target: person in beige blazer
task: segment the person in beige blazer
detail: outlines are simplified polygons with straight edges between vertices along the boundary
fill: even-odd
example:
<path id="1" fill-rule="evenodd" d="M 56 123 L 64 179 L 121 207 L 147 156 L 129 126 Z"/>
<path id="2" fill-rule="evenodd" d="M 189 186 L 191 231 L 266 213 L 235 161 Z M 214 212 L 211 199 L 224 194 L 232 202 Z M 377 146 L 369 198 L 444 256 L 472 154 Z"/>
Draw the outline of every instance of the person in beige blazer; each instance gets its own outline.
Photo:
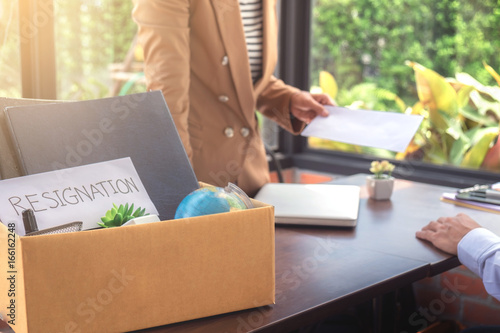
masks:
<path id="1" fill-rule="evenodd" d="M 256 82 L 252 82 L 246 43 L 238 0 L 134 0 L 134 9 L 132 15 L 139 28 L 139 42 L 144 50 L 145 75 L 148 83 L 148 89 L 162 91 L 198 180 L 218 186 L 225 186 L 229 182 L 235 183 L 252 197 L 269 179 L 268 163 L 259 131 L 255 110 L 272 119 L 285 129 L 298 135 L 307 123 L 317 115 L 327 116 L 327 112 L 321 104 L 334 104 L 330 97 L 323 94 L 312 95 L 285 84 L 272 75 L 277 61 L 277 29 L 276 0 L 262 0 L 263 28 L 262 75 Z"/>

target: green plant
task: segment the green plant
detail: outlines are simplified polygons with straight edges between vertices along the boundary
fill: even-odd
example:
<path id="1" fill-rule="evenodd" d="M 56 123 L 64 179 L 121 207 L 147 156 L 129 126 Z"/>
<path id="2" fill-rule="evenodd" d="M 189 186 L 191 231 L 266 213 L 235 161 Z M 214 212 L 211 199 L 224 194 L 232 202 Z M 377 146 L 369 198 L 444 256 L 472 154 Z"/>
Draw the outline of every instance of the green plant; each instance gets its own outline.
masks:
<path id="1" fill-rule="evenodd" d="M 374 83 L 377 87 L 389 90 L 408 102 L 415 97 L 413 93 L 414 83 L 407 78 L 411 72 L 403 61 L 410 59 L 433 69 L 446 77 L 454 76 L 456 72 L 467 72 L 484 84 L 491 85 L 493 81 L 480 63 L 484 60 L 495 68 L 500 68 L 500 37 L 499 33 L 500 17 L 498 0 L 469 1 L 451 0 L 407 0 L 403 1 L 381 0 L 315 0 L 312 15 L 310 60 L 311 66 L 310 76 L 312 84 L 317 85 L 319 71 L 325 70 L 335 75 L 341 89 L 349 91 L 354 86 L 364 82 Z"/>
<path id="2" fill-rule="evenodd" d="M 385 160 L 382 161 L 373 161 L 371 162 L 371 166 L 369 170 L 373 173 L 375 177 L 373 178 L 378 179 L 382 179 L 386 178 L 391 177 L 393 171 L 395 167 L 396 166 Z M 387 175 L 384 173 L 387 172 Z"/>
<path id="3" fill-rule="evenodd" d="M 500 108 L 500 86 L 484 86 L 467 73 L 457 73 L 454 79 L 445 78 L 432 70 L 414 62 L 407 62 L 408 65 L 414 69 L 419 100 L 412 108 L 411 113 L 423 115 L 424 120 L 407 151 L 397 156 L 399 158 L 412 158 L 412 155 L 423 156 L 424 160 L 439 164 L 445 163 L 468 168 L 485 168 L 496 171 L 500 171 L 500 160 L 487 157 L 491 149 L 498 149 L 496 142 L 499 132 Z M 487 71 L 499 82 L 498 75 L 489 65 L 483 64 Z"/>
<path id="4" fill-rule="evenodd" d="M 99 225 L 105 228 L 113 227 L 117 227 L 122 225 L 132 219 L 138 217 L 144 216 L 150 214 L 145 214 L 145 208 L 138 207 L 134 212 L 134 203 L 129 207 L 127 202 L 124 206 L 122 204 L 118 207 L 113 202 L 113 208 L 106 212 L 105 216 L 101 217 L 102 223 L 98 222 Z"/>
<path id="5" fill-rule="evenodd" d="M 385 104 L 377 104 L 382 100 L 389 100 L 395 103 L 399 112 L 421 115 L 425 118 L 405 152 L 396 154 L 384 150 L 350 145 L 314 138 L 309 138 L 309 144 L 315 148 L 322 148 L 373 155 L 383 158 L 388 158 L 416 160 L 438 164 L 449 164 L 467 168 L 480 168 L 500 172 L 500 141 L 498 137 L 499 133 L 500 107 L 500 76 L 492 67 L 485 63 L 483 65 L 499 86 L 485 86 L 468 74 L 464 73 L 457 73 L 454 78 L 446 78 L 434 71 L 415 62 L 408 61 L 405 63 L 414 70 L 418 100 L 412 107 L 407 107 L 405 103 L 396 95 L 384 90 L 379 90 L 375 85 L 365 84 L 364 93 L 350 92 L 357 100 L 351 99 L 348 107 L 366 109 L 370 109 L 372 105 L 377 105 L 383 108 Z M 334 78 L 329 78 L 320 82 L 320 89 L 325 92 L 332 91 L 331 83 Z M 339 94 L 338 102 L 343 100 Z M 372 97 L 366 97 L 367 92 Z"/>

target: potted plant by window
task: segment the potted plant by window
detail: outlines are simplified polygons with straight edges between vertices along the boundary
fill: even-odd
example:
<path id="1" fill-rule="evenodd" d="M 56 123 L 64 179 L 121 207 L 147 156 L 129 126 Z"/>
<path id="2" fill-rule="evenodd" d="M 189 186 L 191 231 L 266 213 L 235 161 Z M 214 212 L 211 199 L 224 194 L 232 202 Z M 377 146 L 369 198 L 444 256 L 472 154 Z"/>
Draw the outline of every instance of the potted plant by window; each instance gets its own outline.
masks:
<path id="1" fill-rule="evenodd" d="M 394 177 L 392 177 L 392 173 L 395 167 L 395 166 L 386 160 L 381 161 L 373 161 L 369 170 L 374 174 L 367 176 L 366 180 L 366 184 L 369 196 L 371 198 L 375 200 L 389 200 L 392 194 L 393 189 L 394 185 Z"/>

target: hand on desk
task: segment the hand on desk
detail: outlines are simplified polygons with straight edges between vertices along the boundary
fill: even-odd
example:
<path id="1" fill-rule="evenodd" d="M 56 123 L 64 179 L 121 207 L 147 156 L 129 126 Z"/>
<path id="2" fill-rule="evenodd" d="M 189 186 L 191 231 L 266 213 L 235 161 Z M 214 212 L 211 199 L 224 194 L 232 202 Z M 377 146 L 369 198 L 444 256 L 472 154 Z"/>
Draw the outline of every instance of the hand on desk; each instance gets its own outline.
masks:
<path id="1" fill-rule="evenodd" d="M 459 242 L 467 233 L 473 229 L 481 227 L 480 225 L 466 214 L 461 213 L 453 217 L 441 217 L 436 221 L 432 221 L 421 230 L 416 232 L 416 236 L 417 238 L 429 241 L 438 248 L 446 252 L 457 255 L 457 247 Z"/>
<path id="2" fill-rule="evenodd" d="M 328 111 L 322 105 L 336 105 L 332 98 L 326 94 L 311 94 L 307 92 L 302 91 L 295 94 L 291 97 L 290 106 L 290 112 L 298 119 L 308 124 L 318 115 L 325 117 L 329 115 Z"/>

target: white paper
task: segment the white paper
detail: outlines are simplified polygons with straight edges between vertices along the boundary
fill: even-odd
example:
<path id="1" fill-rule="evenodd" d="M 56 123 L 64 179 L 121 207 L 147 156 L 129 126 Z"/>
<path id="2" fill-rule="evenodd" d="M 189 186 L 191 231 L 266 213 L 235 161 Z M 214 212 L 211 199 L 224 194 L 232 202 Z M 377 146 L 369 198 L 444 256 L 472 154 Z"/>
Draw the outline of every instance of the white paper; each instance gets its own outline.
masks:
<path id="1" fill-rule="evenodd" d="M 325 106 L 329 112 L 329 116 L 325 117 L 318 116 L 306 127 L 302 133 L 303 136 L 309 136 L 358 145 L 385 149 L 398 152 L 403 152 L 410 142 L 422 122 L 423 117 L 419 115 L 408 115 L 399 113 L 368 110 L 354 110 L 341 107 Z"/>
<path id="2" fill-rule="evenodd" d="M 0 219 L 4 224 L 15 223 L 17 235 L 26 235 L 21 213 L 25 209 L 33 209 L 39 230 L 61 225 L 70 222 L 83 221 L 83 229 L 90 229 L 99 227 L 100 218 L 105 215 L 106 211 L 112 208 L 114 202 L 117 206 L 121 204 L 134 203 L 134 210 L 139 207 L 145 208 L 147 214 L 159 214 L 145 189 L 130 158 L 124 158 L 115 160 L 15 178 L 0 181 Z"/>

